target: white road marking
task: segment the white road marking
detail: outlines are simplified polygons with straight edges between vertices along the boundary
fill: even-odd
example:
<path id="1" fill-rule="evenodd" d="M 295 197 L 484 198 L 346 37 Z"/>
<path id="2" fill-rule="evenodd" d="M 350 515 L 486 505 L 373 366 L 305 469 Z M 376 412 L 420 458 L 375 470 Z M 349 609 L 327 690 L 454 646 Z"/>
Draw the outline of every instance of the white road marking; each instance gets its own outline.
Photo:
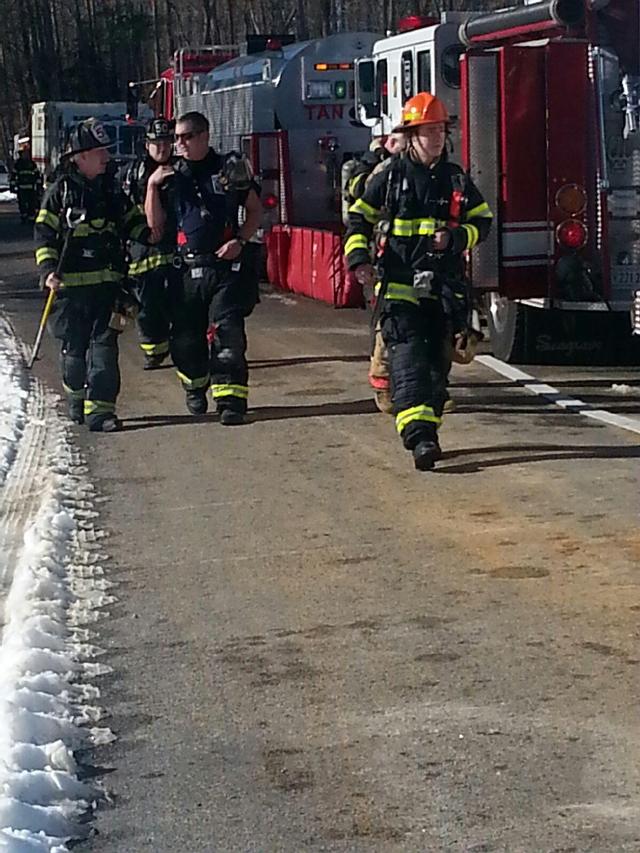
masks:
<path id="1" fill-rule="evenodd" d="M 540 382 L 534 377 L 489 355 L 477 356 L 477 361 L 497 373 L 519 384 L 527 390 L 564 409 L 572 409 L 576 413 L 611 426 L 615 426 L 640 435 L 640 419 L 617 414 L 604 410 L 594 408 L 580 399 L 568 397 L 561 391 L 548 384 Z"/>

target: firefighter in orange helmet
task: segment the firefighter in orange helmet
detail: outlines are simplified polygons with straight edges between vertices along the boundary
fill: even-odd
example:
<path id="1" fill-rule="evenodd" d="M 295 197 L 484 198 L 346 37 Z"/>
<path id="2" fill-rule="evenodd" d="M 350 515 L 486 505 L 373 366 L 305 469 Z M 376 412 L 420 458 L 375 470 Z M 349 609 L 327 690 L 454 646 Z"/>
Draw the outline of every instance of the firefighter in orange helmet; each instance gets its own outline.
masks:
<path id="1" fill-rule="evenodd" d="M 443 102 L 426 91 L 407 100 L 400 125 L 393 130 L 407 136 L 406 151 L 391 158 L 382 170 L 370 180 L 362 196 L 351 205 L 345 244 L 346 261 L 361 283 L 372 285 L 379 279 L 381 283 L 377 304 L 383 339 L 389 353 L 393 412 L 398 432 L 406 449 L 412 452 L 416 469 L 430 471 L 441 454 L 437 432 L 444 408 L 448 367 L 444 343 L 452 334 L 460 339 L 467 333 L 469 311 L 467 283 L 464 278 L 464 252 L 488 236 L 492 214 L 481 194 L 461 168 L 448 160 L 445 142 L 450 117 Z M 370 261 L 369 243 L 376 224 L 387 235 L 375 267 Z"/>

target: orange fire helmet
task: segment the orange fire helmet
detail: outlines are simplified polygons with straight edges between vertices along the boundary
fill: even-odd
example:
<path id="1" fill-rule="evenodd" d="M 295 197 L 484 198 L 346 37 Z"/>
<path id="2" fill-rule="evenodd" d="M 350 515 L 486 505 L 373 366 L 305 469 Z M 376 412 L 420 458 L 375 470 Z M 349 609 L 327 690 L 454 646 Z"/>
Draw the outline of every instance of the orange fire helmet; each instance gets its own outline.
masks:
<path id="1" fill-rule="evenodd" d="M 448 112 L 444 104 L 440 99 L 428 92 L 420 92 L 407 100 L 403 107 L 402 120 L 401 124 L 393 129 L 394 133 L 406 131 L 424 125 L 450 121 Z"/>

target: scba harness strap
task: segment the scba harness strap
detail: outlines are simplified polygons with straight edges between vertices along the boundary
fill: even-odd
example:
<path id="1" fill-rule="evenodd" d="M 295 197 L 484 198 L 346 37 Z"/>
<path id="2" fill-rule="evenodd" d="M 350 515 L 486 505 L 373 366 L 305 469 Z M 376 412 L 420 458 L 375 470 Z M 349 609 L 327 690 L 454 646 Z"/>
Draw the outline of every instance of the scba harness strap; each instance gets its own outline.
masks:
<path id="1" fill-rule="evenodd" d="M 467 173 L 455 173 L 451 175 L 453 189 L 450 201 L 448 227 L 452 228 L 459 227 L 462 222 L 464 213 L 467 205 L 467 191 L 468 177 Z"/>
<path id="2" fill-rule="evenodd" d="M 214 152 L 216 160 L 212 164 L 212 169 L 206 180 L 211 180 L 214 192 L 225 195 L 225 225 L 235 234 L 239 225 L 239 213 L 244 201 L 243 196 L 249 192 L 254 179 L 252 169 L 246 156 L 237 152 L 233 152 L 223 155 Z M 177 163 L 176 170 L 191 182 L 197 204 L 202 219 L 212 219 L 212 214 L 207 206 L 200 183 L 186 161 L 182 160 Z M 177 241 L 179 246 L 185 246 L 188 242 L 186 233 L 179 222 L 178 237 Z"/>

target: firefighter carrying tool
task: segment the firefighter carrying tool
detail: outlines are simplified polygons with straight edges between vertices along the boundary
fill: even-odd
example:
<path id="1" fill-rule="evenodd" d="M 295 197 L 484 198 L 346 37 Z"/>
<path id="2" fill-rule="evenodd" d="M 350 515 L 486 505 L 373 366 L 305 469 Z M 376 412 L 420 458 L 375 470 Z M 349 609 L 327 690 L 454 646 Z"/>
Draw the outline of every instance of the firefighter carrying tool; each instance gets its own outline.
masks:
<path id="1" fill-rule="evenodd" d="M 79 123 L 71 134 L 69 147 L 64 156 L 65 171 L 46 191 L 35 224 L 36 258 L 42 285 L 57 293 L 49 323 L 53 333 L 62 343 L 62 372 L 70 419 L 77 423 L 87 422 L 90 431 L 111 432 L 119 429 L 120 423 L 115 414 L 115 404 L 120 386 L 117 337 L 124 325 L 122 283 L 124 275 L 124 239 L 140 239 L 147 231 L 145 219 L 137 207 L 130 205 L 116 186 L 112 175 L 107 175 L 110 141 L 102 125 L 93 118 Z"/>
<path id="2" fill-rule="evenodd" d="M 175 265 L 175 223 L 168 222 L 162 234 L 158 234 L 159 242 L 153 245 L 131 241 L 129 245 L 130 262 L 128 268 L 128 275 L 133 291 L 140 306 L 137 321 L 140 344 L 144 354 L 144 369 L 154 369 L 160 366 L 169 354 L 170 306 L 181 276 Z M 172 126 L 166 119 L 158 118 L 152 120 L 149 124 L 146 136 L 146 154 L 127 168 L 123 181 L 123 189 L 130 202 L 143 212 L 148 181 L 151 174 L 160 165 L 173 164 L 172 147 L 174 138 Z M 162 203 L 166 210 L 168 202 L 164 189 Z"/>
<path id="3" fill-rule="evenodd" d="M 255 266 L 245 247 L 259 227 L 262 213 L 257 185 L 250 175 L 250 167 L 242 157 L 220 155 L 209 147 L 209 122 L 200 112 L 190 112 L 178 119 L 175 134 L 181 156 L 175 167 L 159 166 L 149 180 L 145 208 L 152 231 L 165 226 L 166 214 L 160 202 L 160 189 L 168 180 L 170 205 L 175 214 L 178 229 L 177 246 L 184 273 L 176 300 L 170 346 L 173 360 L 186 393 L 186 407 L 194 415 L 205 414 L 208 408 L 207 389 L 210 384 L 222 425 L 243 424 L 248 401 L 248 367 L 246 359 L 245 319 L 255 307 Z M 215 327 L 215 336 L 210 349 L 206 334 L 211 319 Z"/>
<path id="4" fill-rule="evenodd" d="M 10 189 L 17 194 L 20 217 L 22 223 L 34 220 L 39 196 L 41 189 L 41 180 L 39 171 L 31 155 L 28 138 L 18 140 L 19 154 L 13 165 Z"/>
<path id="5" fill-rule="evenodd" d="M 381 283 L 378 299 L 382 336 L 389 353 L 393 410 L 398 432 L 406 449 L 411 450 L 417 470 L 430 470 L 441 455 L 437 434 L 446 398 L 447 365 L 445 342 L 450 335 L 465 335 L 468 328 L 469 308 L 462 253 L 487 237 L 493 215 L 476 187 L 457 165 L 448 162 L 445 145 L 449 117 L 443 102 L 423 91 L 409 99 L 404 107 L 401 125 L 395 131 L 407 134 L 407 151 L 388 160 L 388 165 L 369 181 L 362 196 L 351 206 L 345 244 L 346 260 L 362 284 L 372 285 L 379 279 Z M 387 235 L 377 271 L 370 262 L 369 245 L 375 225 L 380 223 Z M 460 207 L 460 224 L 451 226 L 451 200 L 455 189 L 464 182 L 464 205 Z"/>

